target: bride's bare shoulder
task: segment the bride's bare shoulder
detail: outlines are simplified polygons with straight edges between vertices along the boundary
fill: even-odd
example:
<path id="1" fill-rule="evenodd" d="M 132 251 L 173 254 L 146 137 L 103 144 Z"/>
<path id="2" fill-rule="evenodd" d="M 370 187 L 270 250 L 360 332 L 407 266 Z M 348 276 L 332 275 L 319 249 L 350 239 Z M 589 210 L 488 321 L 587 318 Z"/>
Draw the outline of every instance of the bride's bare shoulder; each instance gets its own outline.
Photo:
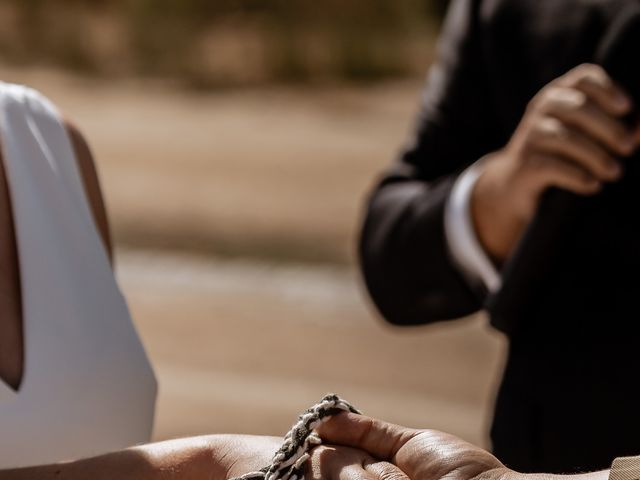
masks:
<path id="1" fill-rule="evenodd" d="M 86 192 L 97 227 L 109 254 L 111 257 L 112 251 L 112 246 L 106 209 L 93 154 L 84 136 L 79 129 L 72 121 L 65 119 L 64 123 L 72 143 Z"/>

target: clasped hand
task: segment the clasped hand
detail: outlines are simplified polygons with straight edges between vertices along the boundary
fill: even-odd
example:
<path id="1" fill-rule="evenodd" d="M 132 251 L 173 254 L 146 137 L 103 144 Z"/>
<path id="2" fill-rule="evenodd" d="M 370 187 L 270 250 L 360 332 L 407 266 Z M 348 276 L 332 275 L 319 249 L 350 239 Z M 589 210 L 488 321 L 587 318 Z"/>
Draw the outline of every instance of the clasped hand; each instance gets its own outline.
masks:
<path id="1" fill-rule="evenodd" d="M 364 478 L 379 478 L 383 480 L 395 479 L 424 480 L 469 480 L 473 479 L 492 480 L 501 479 L 511 473 L 499 460 L 489 453 L 452 435 L 433 430 L 419 430 L 406 428 L 364 416 L 352 414 L 341 414 L 330 419 L 320 427 L 319 433 L 325 442 L 358 449 L 376 459 L 372 465 L 381 465 L 380 470 L 368 470 Z M 340 474 L 336 478 L 354 478 Z"/>
<path id="2" fill-rule="evenodd" d="M 318 432 L 325 443 L 313 450 L 306 478 L 312 480 L 502 480 L 513 473 L 491 454 L 454 436 L 433 430 L 417 430 L 394 425 L 364 416 L 346 413 L 335 416 L 320 426 Z M 249 468 L 244 462 L 235 463 L 227 473 L 227 478 L 264 465 L 253 454 L 249 461 L 256 463 Z"/>

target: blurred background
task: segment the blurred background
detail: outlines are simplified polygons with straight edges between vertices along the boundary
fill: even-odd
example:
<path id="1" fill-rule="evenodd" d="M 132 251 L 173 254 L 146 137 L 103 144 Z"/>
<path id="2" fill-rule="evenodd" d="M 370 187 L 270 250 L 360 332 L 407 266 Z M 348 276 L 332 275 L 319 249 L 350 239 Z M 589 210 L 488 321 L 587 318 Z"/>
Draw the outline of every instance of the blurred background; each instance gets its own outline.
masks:
<path id="1" fill-rule="evenodd" d="M 356 270 L 355 245 L 366 193 L 409 135 L 447 1 L 439 0 L 0 0 L 0 67 L 3 81 L 29 84 L 45 93 L 82 129 L 94 150 L 116 243 L 117 274 L 160 381 L 155 433 L 157 439 L 210 432 L 285 433 L 299 412 L 328 392 L 337 392 L 370 414 L 410 426 L 444 429 L 486 447 L 488 417 L 505 346 L 502 338 L 490 330 L 483 315 L 428 327 L 396 329 L 384 325 L 368 302 Z"/>

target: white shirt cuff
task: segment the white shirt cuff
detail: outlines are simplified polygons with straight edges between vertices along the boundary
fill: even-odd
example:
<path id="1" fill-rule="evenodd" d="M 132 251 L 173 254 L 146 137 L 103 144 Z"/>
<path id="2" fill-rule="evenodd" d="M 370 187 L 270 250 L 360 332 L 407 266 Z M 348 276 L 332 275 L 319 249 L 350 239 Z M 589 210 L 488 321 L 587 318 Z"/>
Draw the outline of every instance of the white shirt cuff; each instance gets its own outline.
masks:
<path id="1" fill-rule="evenodd" d="M 456 180 L 445 207 L 444 220 L 445 234 L 450 254 L 454 262 L 469 282 L 476 284 L 481 283 L 490 293 L 494 293 L 501 288 L 501 278 L 498 271 L 491 261 L 478 240 L 473 223 L 470 209 L 471 195 L 476 182 L 483 170 L 483 161 L 479 160 L 466 169 Z"/>
<path id="2" fill-rule="evenodd" d="M 640 475 L 640 457 L 620 457 L 614 460 L 609 476 L 609 480 L 636 480 Z"/>

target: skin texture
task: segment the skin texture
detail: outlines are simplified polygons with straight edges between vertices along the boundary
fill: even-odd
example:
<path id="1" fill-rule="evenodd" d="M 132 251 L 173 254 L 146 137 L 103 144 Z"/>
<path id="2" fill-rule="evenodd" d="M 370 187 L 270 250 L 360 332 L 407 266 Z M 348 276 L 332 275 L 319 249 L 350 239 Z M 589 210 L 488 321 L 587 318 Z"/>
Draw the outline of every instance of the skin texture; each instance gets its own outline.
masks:
<path id="1" fill-rule="evenodd" d="M 387 461 L 380 461 L 373 456 L 361 450 L 342 446 L 325 445 L 314 448 L 308 469 L 306 480 L 353 480 L 357 479 L 370 480 L 409 480 L 405 473 L 396 466 Z"/>
<path id="2" fill-rule="evenodd" d="M 223 479 L 241 472 L 245 473 L 265 464 L 277 449 L 279 445 L 277 438 L 221 435 L 219 436 L 206 436 L 175 440 L 140 446 L 121 451 L 83 460 L 42 466 L 0 471 L 0 480 L 12 480 L 51 479 L 70 480 L 90 478 L 96 480 L 134 480 L 170 480 L 174 479 L 187 480 L 205 479 L 210 480 Z"/>
<path id="3" fill-rule="evenodd" d="M 609 474 L 608 470 L 598 472 L 574 475 L 530 474 L 522 474 L 509 469 L 490 453 L 449 434 L 433 430 L 415 430 L 363 416 L 344 413 L 330 419 L 319 428 L 318 432 L 325 441 L 341 445 L 345 445 L 364 450 L 381 460 L 393 462 L 412 480 L 606 480 Z"/>
<path id="4" fill-rule="evenodd" d="M 532 99 L 518 127 L 504 148 L 486 157 L 483 171 L 472 193 L 471 208 L 474 223 L 480 242 L 498 266 L 509 256 L 524 230 L 535 214 L 541 194 L 549 187 L 554 186 L 582 195 L 593 195 L 599 192 L 604 183 L 618 181 L 624 173 L 619 159 L 630 156 L 636 149 L 640 138 L 640 128 L 629 129 L 622 120 L 633 108 L 631 99 L 613 81 L 600 66 L 584 63 L 548 84 Z"/>
<path id="5" fill-rule="evenodd" d="M 260 469 L 267 465 L 282 442 L 280 438 L 242 435 L 212 435 L 168 441 L 140 446 L 84 460 L 42 466 L 0 471 L 0 480 L 77 480 L 90 478 L 94 480 L 222 480 Z M 371 455 L 356 449 L 340 446 L 322 446 L 315 449 L 309 463 L 307 479 L 312 480 L 410 480 L 399 468 L 387 462 L 377 460 Z"/>

